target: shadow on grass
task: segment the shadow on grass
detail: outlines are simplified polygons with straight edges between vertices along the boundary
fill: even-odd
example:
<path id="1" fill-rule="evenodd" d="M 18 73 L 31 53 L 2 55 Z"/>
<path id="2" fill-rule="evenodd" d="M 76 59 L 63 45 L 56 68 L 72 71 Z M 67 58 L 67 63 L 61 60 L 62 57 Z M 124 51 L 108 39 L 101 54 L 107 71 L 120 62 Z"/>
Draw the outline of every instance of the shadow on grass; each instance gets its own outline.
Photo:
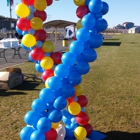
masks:
<path id="1" fill-rule="evenodd" d="M 105 37 L 105 40 L 120 40 L 116 38 L 110 38 L 106 39 Z"/>
<path id="2" fill-rule="evenodd" d="M 120 46 L 121 44 L 121 42 L 103 42 L 103 46 Z"/>
<path id="3" fill-rule="evenodd" d="M 6 96 L 19 95 L 26 95 L 26 93 L 18 91 L 11 92 L 4 90 L 0 90 L 0 96 Z"/>
<path id="4" fill-rule="evenodd" d="M 19 95 L 25 95 L 27 94 L 21 91 L 24 90 L 24 91 L 27 90 L 33 90 L 31 91 L 36 90 L 40 90 L 35 88 L 39 85 L 40 85 L 40 82 L 32 81 L 24 81 L 23 83 L 9 90 L 0 90 L 0 96 L 4 96 Z"/>
<path id="5" fill-rule="evenodd" d="M 140 133 L 131 133 L 127 132 L 115 131 L 109 131 L 111 132 L 104 133 L 107 137 L 107 138 L 103 140 L 140 140 Z"/>
<path id="6" fill-rule="evenodd" d="M 33 81 L 24 81 L 22 84 L 12 89 L 21 90 L 39 90 L 35 88 L 37 87 L 37 86 L 41 84 L 41 82 Z"/>

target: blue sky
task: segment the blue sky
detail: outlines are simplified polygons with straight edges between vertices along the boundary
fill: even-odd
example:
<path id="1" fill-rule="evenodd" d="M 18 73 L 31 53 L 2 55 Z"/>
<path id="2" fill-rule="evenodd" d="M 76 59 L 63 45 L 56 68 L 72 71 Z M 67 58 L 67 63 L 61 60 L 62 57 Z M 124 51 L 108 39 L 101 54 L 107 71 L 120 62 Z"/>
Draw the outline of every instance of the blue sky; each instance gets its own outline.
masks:
<path id="1" fill-rule="evenodd" d="M 102 17 L 106 19 L 109 25 L 109 27 L 112 27 L 118 24 L 123 24 L 121 23 L 129 21 L 135 23 L 135 25 L 140 25 L 140 20 L 139 16 L 140 10 L 140 0 L 102 0 L 108 3 L 109 7 L 109 12 L 104 16 Z M 64 0 L 56 1 L 54 0 L 53 4 L 52 5 L 47 7 L 45 11 L 47 12 L 49 19 L 53 20 L 58 19 L 66 20 L 71 21 L 77 22 L 79 19 L 76 15 L 76 10 L 77 6 L 75 4 L 74 6 L 73 0 Z M 8 6 L 7 8 L 7 0 L 1 0 L 2 2 L 0 5 L 0 15 L 7 16 L 5 17 L 10 17 L 9 8 Z M 12 17 L 16 18 L 16 16 L 14 12 L 14 9 L 17 3 L 21 3 L 21 0 L 14 0 L 14 5 L 12 8 Z"/>

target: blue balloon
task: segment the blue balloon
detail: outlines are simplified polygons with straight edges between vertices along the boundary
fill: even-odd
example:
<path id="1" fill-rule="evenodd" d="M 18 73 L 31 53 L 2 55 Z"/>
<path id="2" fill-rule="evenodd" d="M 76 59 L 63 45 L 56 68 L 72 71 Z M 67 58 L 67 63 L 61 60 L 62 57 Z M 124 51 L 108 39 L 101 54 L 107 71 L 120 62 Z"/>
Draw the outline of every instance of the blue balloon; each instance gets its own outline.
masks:
<path id="1" fill-rule="evenodd" d="M 77 117 L 72 117 L 71 119 L 71 123 L 77 123 L 76 118 Z"/>
<path id="2" fill-rule="evenodd" d="M 83 27 L 88 29 L 92 29 L 94 27 L 95 23 L 95 18 L 93 14 L 91 13 L 86 14 L 82 19 L 81 22 Z"/>
<path id="3" fill-rule="evenodd" d="M 76 71 L 76 67 L 75 66 L 71 66 L 69 69 L 69 72 Z M 78 61 L 78 60 L 77 59 L 77 61 Z"/>
<path id="4" fill-rule="evenodd" d="M 58 110 L 60 110 L 64 109 L 67 105 L 67 101 L 65 97 L 63 96 L 58 96 L 60 97 L 56 98 L 53 104 L 54 108 Z"/>
<path id="5" fill-rule="evenodd" d="M 31 48 L 24 46 L 21 42 L 21 45 L 24 50 L 31 51 Z"/>
<path id="6" fill-rule="evenodd" d="M 73 131 L 75 129 L 80 125 L 78 123 L 72 123 L 71 122 L 70 127 Z"/>
<path id="7" fill-rule="evenodd" d="M 37 112 L 41 112 L 45 111 L 47 107 L 45 103 L 40 99 L 38 99 L 40 98 L 36 99 L 32 102 L 31 107 L 33 110 L 33 111 Z"/>
<path id="8" fill-rule="evenodd" d="M 106 135 L 103 134 L 94 130 L 93 132 L 92 130 L 92 133 L 86 137 L 89 138 L 91 140 L 102 140 L 106 138 Z"/>
<path id="9" fill-rule="evenodd" d="M 36 63 L 35 68 L 37 72 L 42 73 L 44 72 L 44 70 L 39 63 Z"/>
<path id="10" fill-rule="evenodd" d="M 45 57 L 46 56 L 50 57 L 52 55 L 49 53 L 45 53 Z M 55 65 L 54 65 L 52 69 L 56 68 L 55 67 Z M 42 47 L 42 46 L 41 45 L 41 47 Z"/>
<path id="11" fill-rule="evenodd" d="M 22 128 L 22 130 L 20 132 L 20 139 L 23 140 L 30 140 L 30 137 L 34 130 L 33 127 L 25 126 L 27 127 Z"/>
<path id="12" fill-rule="evenodd" d="M 63 78 L 62 81 L 62 85 L 68 84 L 69 83 L 67 78 Z M 69 68 L 69 70 L 70 70 L 70 69 Z"/>
<path id="13" fill-rule="evenodd" d="M 71 115 L 67 109 L 63 110 L 62 111 L 63 116 L 65 116 L 67 118 L 71 119 L 71 118 L 75 116 Z"/>
<path id="14" fill-rule="evenodd" d="M 101 35 L 97 34 L 93 35 L 92 35 L 89 40 L 90 47 L 93 48 L 97 48 L 101 47 L 103 43 L 103 39 L 102 39 Z"/>
<path id="15" fill-rule="evenodd" d="M 108 24 L 106 20 L 102 18 L 98 18 L 100 19 L 97 19 L 94 27 L 97 29 L 97 32 L 102 32 L 106 30 L 108 26 Z"/>
<path id="16" fill-rule="evenodd" d="M 54 93 L 51 89 L 47 88 L 43 88 L 40 92 L 39 96 L 42 101 L 46 103 L 50 103 L 50 102 L 54 101 Z"/>
<path id="17" fill-rule="evenodd" d="M 92 62 L 96 60 L 97 56 L 97 54 L 95 50 L 93 49 L 88 49 L 84 51 L 82 55 L 83 55 L 84 60 L 88 62 Z"/>
<path id="18" fill-rule="evenodd" d="M 28 31 L 30 35 L 31 34 L 34 35 L 36 31 L 33 29 L 31 27 Z M 36 46 L 38 47 L 37 44 Z M 38 42 L 38 41 L 37 40 L 37 42 Z M 41 41 L 40 40 L 40 42 L 41 42 Z"/>
<path id="19" fill-rule="evenodd" d="M 60 92 L 61 90 L 61 95 L 62 95 L 67 98 L 71 97 L 75 94 L 75 90 L 73 86 L 70 84 L 64 84 L 66 85 L 62 85 L 61 89 Z"/>
<path id="20" fill-rule="evenodd" d="M 90 47 L 90 46 L 89 42 L 85 42 L 84 45 L 84 50 L 91 48 Z M 83 59 L 82 58 L 82 60 L 83 60 Z"/>
<path id="21" fill-rule="evenodd" d="M 45 104 L 47 105 L 47 110 L 53 110 L 54 109 L 53 104 L 53 102 Z"/>
<path id="22" fill-rule="evenodd" d="M 80 73 L 78 72 L 70 72 L 68 76 L 68 79 L 69 83 L 75 86 L 81 83 L 82 79 L 82 77 Z"/>
<path id="23" fill-rule="evenodd" d="M 24 118 L 24 122 L 29 125 L 35 126 L 36 128 L 36 125 L 41 116 L 36 112 L 32 110 L 30 111 L 29 111 L 25 114 Z"/>
<path id="24" fill-rule="evenodd" d="M 41 117 L 37 123 L 37 129 L 42 132 L 44 133 L 49 131 L 51 128 L 52 123 L 51 122 L 47 117 L 42 117 L 42 119 Z"/>
<path id="25" fill-rule="evenodd" d="M 61 121 L 62 117 L 62 112 L 59 110 L 54 110 L 49 114 L 48 118 L 53 122 L 56 123 Z"/>
<path id="26" fill-rule="evenodd" d="M 89 30 L 90 36 L 97 34 L 97 30 L 95 28 L 91 28 L 93 29 Z"/>
<path id="27" fill-rule="evenodd" d="M 61 91 L 60 90 L 56 90 L 55 92 L 54 90 L 54 95 L 55 99 L 59 97 L 60 95 L 61 97 Z"/>
<path id="28" fill-rule="evenodd" d="M 22 34 L 23 36 L 29 33 L 27 32 L 29 31 L 23 31 Z"/>
<path id="29" fill-rule="evenodd" d="M 66 128 L 66 136 L 69 137 L 74 137 L 74 130 L 69 127 L 69 129 L 66 125 L 65 130 Z"/>
<path id="30" fill-rule="evenodd" d="M 28 20 L 32 20 L 30 19 L 34 18 L 34 14 L 32 13 L 31 12 L 27 18 Z"/>
<path id="31" fill-rule="evenodd" d="M 101 11 L 102 14 L 104 15 L 108 13 L 109 9 L 109 5 L 105 2 L 103 2 L 103 7 Z"/>
<path id="32" fill-rule="evenodd" d="M 48 81 L 48 85 L 50 89 L 55 90 L 59 90 L 60 89 L 62 85 L 62 81 L 59 77 L 53 76 L 49 78 Z"/>
<path id="33" fill-rule="evenodd" d="M 70 52 L 71 52 L 77 55 L 82 53 L 84 49 L 84 46 L 82 42 L 80 41 L 74 40 L 76 41 L 71 42 L 70 47 L 69 46 Z"/>
<path id="34" fill-rule="evenodd" d="M 38 61 L 32 59 L 32 58 L 29 52 L 28 57 L 28 59 L 32 62 L 33 62 L 37 63 Z"/>
<path id="35" fill-rule="evenodd" d="M 36 130 L 31 134 L 30 140 L 45 140 L 45 136 L 44 133 L 40 132 L 42 131 Z"/>
<path id="36" fill-rule="evenodd" d="M 81 109 L 81 112 L 85 112 L 85 108 L 83 106 Z"/>
<path id="37" fill-rule="evenodd" d="M 76 64 L 76 68 L 77 72 L 79 72 L 81 74 L 87 74 L 89 72 L 90 68 L 90 67 L 87 61 L 81 61 Z"/>
<path id="38" fill-rule="evenodd" d="M 20 30 L 16 25 L 16 32 L 20 35 L 22 35 L 22 30 Z"/>
<path id="39" fill-rule="evenodd" d="M 68 118 L 65 116 L 62 117 L 62 122 L 67 125 L 70 125 L 71 123 L 71 122 L 70 118 Z"/>
<path id="40" fill-rule="evenodd" d="M 82 61 L 83 60 L 83 56 L 80 54 L 76 56 L 77 61 Z"/>
<path id="41" fill-rule="evenodd" d="M 31 13 L 33 13 L 37 10 L 36 9 L 32 4 L 32 6 L 28 6 L 30 10 Z"/>
<path id="42" fill-rule="evenodd" d="M 86 5 L 88 6 L 90 1 L 91 0 L 86 0 Z"/>
<path id="43" fill-rule="evenodd" d="M 78 97 L 76 95 L 74 98 L 75 103 L 76 102 L 78 101 Z"/>
<path id="44" fill-rule="evenodd" d="M 98 12 L 100 13 L 95 13 L 94 15 L 96 19 L 101 18 L 102 18 L 103 14 L 102 16 L 102 12 Z"/>
<path id="45" fill-rule="evenodd" d="M 67 52 L 63 54 L 61 59 L 63 64 L 67 65 L 68 66 L 73 66 L 76 62 L 76 58 L 75 54 L 70 52 Z"/>
<path id="46" fill-rule="evenodd" d="M 88 7 L 91 12 L 93 13 L 97 13 L 101 11 L 103 7 L 103 4 L 101 0 L 90 0 Z"/>
<path id="47" fill-rule="evenodd" d="M 67 77 L 69 73 L 69 69 L 67 65 L 63 64 L 60 64 L 56 66 L 54 71 L 55 75 L 61 78 L 63 78 Z"/>
<path id="48" fill-rule="evenodd" d="M 89 40 L 90 36 L 89 30 L 85 28 L 82 28 L 78 29 L 76 33 L 76 37 L 78 41 L 85 42 Z"/>

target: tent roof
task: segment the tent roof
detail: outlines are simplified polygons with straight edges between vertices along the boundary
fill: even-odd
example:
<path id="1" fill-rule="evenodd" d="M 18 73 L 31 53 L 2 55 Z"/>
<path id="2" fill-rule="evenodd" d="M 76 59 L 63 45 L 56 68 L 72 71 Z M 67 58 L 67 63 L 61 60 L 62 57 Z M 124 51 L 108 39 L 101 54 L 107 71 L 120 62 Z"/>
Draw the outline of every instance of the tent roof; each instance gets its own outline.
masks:
<path id="1" fill-rule="evenodd" d="M 72 25 L 76 25 L 76 23 L 74 22 L 62 20 L 54 20 L 44 23 L 44 27 L 56 27 L 54 28 L 58 27 L 56 28 L 61 28 Z"/>

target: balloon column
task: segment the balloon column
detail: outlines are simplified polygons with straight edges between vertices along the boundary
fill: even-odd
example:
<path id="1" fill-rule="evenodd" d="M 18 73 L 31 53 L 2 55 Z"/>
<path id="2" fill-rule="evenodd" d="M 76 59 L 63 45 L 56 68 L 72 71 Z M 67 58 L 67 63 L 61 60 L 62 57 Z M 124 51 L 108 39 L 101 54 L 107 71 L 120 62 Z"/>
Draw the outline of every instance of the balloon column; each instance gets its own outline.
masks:
<path id="1" fill-rule="evenodd" d="M 109 8 L 107 3 L 100 0 L 73 0 L 78 7 L 76 11 L 76 15 L 81 19 L 77 23 L 77 29 L 75 40 L 70 44 L 69 48 L 69 52 L 67 52 L 62 55 L 58 52 L 53 52 L 54 48 L 53 42 L 47 40 L 47 36 L 45 31 L 43 29 L 43 21 L 45 21 L 47 17 L 45 10 L 45 8 L 53 3 L 53 0 L 22 0 L 22 3 L 17 5 L 15 9 L 16 14 L 19 18 L 17 22 L 16 30 L 18 33 L 23 35 L 22 41 L 21 41 L 23 48 L 31 50 L 29 57 L 30 60 L 36 63 L 35 68 L 38 72 L 42 73 L 42 78 L 45 83 L 45 88 L 42 89 L 39 94 L 39 97 L 32 102 L 31 106 L 31 110 L 26 113 L 24 117 L 24 121 L 27 125 L 20 132 L 20 140 L 65 140 L 72 139 L 83 140 L 86 138 L 93 140 L 97 136 L 99 140 L 105 137 L 103 134 L 96 136 L 95 137 L 92 125 L 89 122 L 89 115 L 85 112 L 85 108 L 88 103 L 88 101 L 85 95 L 83 95 L 83 91 L 80 84 L 82 81 L 82 75 L 87 74 L 90 69 L 89 63 L 96 60 L 97 56 L 95 49 L 100 47 L 103 42 L 100 32 L 104 31 L 108 25 L 106 20 L 101 17 L 108 12 Z M 60 135 L 60 126 L 63 130 Z M 61 119 L 64 125 L 64 126 L 60 124 Z"/>

